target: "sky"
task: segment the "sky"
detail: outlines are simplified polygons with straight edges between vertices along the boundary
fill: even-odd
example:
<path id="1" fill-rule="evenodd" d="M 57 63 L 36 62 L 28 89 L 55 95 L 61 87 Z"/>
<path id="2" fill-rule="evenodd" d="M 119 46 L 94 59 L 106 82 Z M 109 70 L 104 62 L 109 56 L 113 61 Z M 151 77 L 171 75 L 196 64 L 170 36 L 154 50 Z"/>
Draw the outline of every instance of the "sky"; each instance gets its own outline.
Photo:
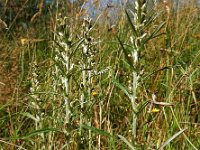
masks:
<path id="1" fill-rule="evenodd" d="M 119 6 L 121 6 L 125 4 L 123 3 L 127 1 L 131 1 L 133 0 L 91 0 L 87 0 L 85 4 L 82 7 L 88 11 L 90 17 L 93 18 L 94 18 L 99 15 L 101 11 L 107 9 L 108 11 L 108 16 L 110 15 L 115 17 L 117 16 L 115 16 L 118 10 Z M 189 0 L 176 0 L 180 2 L 188 1 Z M 95 3 L 96 4 L 95 1 L 97 2 L 98 1 L 98 7 L 95 7 Z M 46 0 L 46 2 L 50 2 L 54 0 L 52 0 Z M 67 1 L 71 1 L 72 2 L 77 0 L 65 0 Z M 199 5 L 200 4 L 200 0 L 198 0 Z M 107 7 L 109 6 L 116 6 L 114 7 Z M 163 1 L 161 0 L 156 0 L 159 1 Z"/>
<path id="2" fill-rule="evenodd" d="M 104 10 L 106 11 L 106 15 L 103 17 L 107 17 L 102 19 L 107 22 L 107 23 L 111 25 L 114 24 L 114 21 L 115 23 L 117 18 L 118 20 L 119 16 L 118 14 L 121 7 L 118 6 L 122 6 L 124 3 L 122 2 L 126 0 L 99 0 L 99 3 L 96 3 L 96 7 L 93 1 L 95 0 L 88 0 L 88 2 L 86 2 L 83 6 L 84 9 L 87 10 L 88 14 L 91 18 L 95 18 L 99 16 L 97 15 L 102 13 L 101 12 Z"/>

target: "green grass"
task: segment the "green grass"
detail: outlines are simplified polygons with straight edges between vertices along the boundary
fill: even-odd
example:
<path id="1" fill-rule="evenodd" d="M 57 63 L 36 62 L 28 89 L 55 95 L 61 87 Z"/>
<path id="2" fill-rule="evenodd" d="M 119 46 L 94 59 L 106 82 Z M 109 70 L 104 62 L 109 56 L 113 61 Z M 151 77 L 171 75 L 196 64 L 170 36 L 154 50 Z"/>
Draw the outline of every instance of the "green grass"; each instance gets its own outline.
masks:
<path id="1" fill-rule="evenodd" d="M 140 17 L 134 21 L 129 10 L 123 12 L 122 17 L 111 30 L 109 26 L 94 20 L 77 19 L 71 14 L 65 18 L 59 16 L 60 10 L 53 10 L 55 14 L 51 14 L 49 21 L 48 31 L 38 24 L 29 28 L 35 29 L 35 39 L 46 39 L 41 42 L 30 42 L 21 46 L 17 36 L 12 41 L 6 34 L 0 44 L 9 49 L 18 49 L 17 59 L 6 59 L 9 52 L 4 49 L 2 52 L 3 64 L 17 62 L 17 78 L 13 77 L 17 83 L 13 89 L 12 96 L 3 101 L 0 106 L 0 149 L 50 149 L 54 150 L 61 149 L 108 149 L 112 150 L 125 149 L 162 149 L 171 150 L 200 149 L 199 131 L 200 127 L 200 117 L 199 112 L 200 108 L 199 93 L 200 82 L 199 75 L 200 40 L 199 39 L 200 23 L 198 14 L 200 9 L 195 6 L 188 5 L 181 9 L 177 13 L 165 11 L 166 7 L 160 5 L 157 9 L 146 15 L 147 19 L 155 15 L 160 14 L 145 26 L 144 18 Z M 134 49 L 138 51 L 137 58 L 131 53 Z M 6 76 L 4 69 L 0 68 L 1 76 Z M 11 73 L 14 66 L 11 65 L 6 71 Z M 10 84 L 0 80 L 6 87 Z M 138 79 L 133 78 L 134 74 L 139 75 Z M 144 14 L 138 10 L 137 15 Z M 140 37 L 145 32 L 146 36 Z M 99 17 L 105 17 L 106 13 Z M 133 84 L 137 85 L 134 90 Z M 11 32 L 15 33 L 14 28 Z"/>

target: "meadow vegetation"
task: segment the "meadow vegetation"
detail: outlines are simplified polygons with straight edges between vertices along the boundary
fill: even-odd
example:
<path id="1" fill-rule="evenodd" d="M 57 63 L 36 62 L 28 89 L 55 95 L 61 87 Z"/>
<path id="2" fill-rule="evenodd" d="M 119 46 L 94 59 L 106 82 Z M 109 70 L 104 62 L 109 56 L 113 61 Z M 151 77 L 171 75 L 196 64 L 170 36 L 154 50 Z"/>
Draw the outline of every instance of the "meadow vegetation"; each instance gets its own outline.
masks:
<path id="1" fill-rule="evenodd" d="M 138 150 L 178 150 L 196 150 L 200 149 L 200 38 L 200 9 L 195 0 L 190 0 L 179 5 L 179 9 L 174 9 L 173 0 L 164 1 L 150 6 L 146 0 L 137 0 L 134 5 L 118 8 L 118 18 L 113 23 L 109 10 L 116 6 L 108 6 L 95 18 L 91 18 L 87 15 L 87 11 L 80 5 L 82 1 L 77 1 L 73 3 L 55 0 L 52 4 L 46 3 L 42 0 L 38 3 L 28 0 L 23 3 L 15 2 L 17 6 L 13 11 L 13 18 L 10 20 L 6 18 L 10 5 L 8 0 L 2 4 L 2 12 L 0 24 L 0 149 L 39 150 L 83 150 L 121 150 L 125 149 Z M 31 11 L 26 7 L 35 5 L 37 11 Z M 100 1 L 96 0 L 93 6 L 98 7 Z"/>

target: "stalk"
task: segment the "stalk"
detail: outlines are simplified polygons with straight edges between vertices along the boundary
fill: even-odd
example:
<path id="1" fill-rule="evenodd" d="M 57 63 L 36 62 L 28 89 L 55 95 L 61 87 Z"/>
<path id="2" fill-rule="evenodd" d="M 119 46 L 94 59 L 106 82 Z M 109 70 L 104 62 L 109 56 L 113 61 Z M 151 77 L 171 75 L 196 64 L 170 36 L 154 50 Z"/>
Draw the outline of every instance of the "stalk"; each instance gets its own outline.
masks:
<path id="1" fill-rule="evenodd" d="M 87 17 L 89 18 L 84 18 L 84 21 L 82 26 L 83 28 L 82 36 L 83 40 L 82 47 L 82 60 L 81 64 L 82 72 L 82 92 L 80 102 L 81 106 L 81 110 L 82 110 L 89 107 L 91 102 L 92 76 L 92 61 L 94 56 L 93 53 L 93 46 L 92 39 L 90 36 L 90 32 L 92 27 L 91 22 L 92 21 L 91 18 Z M 89 116 L 84 116 L 83 112 L 81 112 L 80 117 L 80 124 L 88 124 L 90 127 L 91 125 L 91 117 Z M 92 136 L 91 131 L 90 129 L 88 134 L 89 140 L 89 145 L 88 150 L 92 149 Z M 80 135 L 82 135 L 82 129 L 80 126 Z"/>
<path id="2" fill-rule="evenodd" d="M 150 16 L 155 14 L 151 13 L 151 15 L 147 15 L 147 0 L 136 0 L 135 3 L 134 7 L 132 10 L 128 9 L 125 11 L 127 16 L 128 21 L 130 25 L 132 32 L 131 31 L 131 36 L 129 37 L 131 50 L 130 50 L 123 45 L 121 40 L 118 37 L 118 39 L 123 50 L 126 58 L 131 70 L 129 84 L 129 94 L 128 96 L 130 100 L 132 107 L 132 112 L 133 110 L 132 117 L 132 143 L 134 147 L 134 149 L 136 149 L 137 141 L 137 123 L 138 115 L 137 117 L 138 107 L 143 102 L 136 102 L 138 89 L 139 85 L 140 73 L 144 71 L 139 69 L 141 64 L 140 59 L 140 54 L 145 48 L 145 46 L 149 40 L 155 37 L 162 27 L 163 27 L 164 23 L 160 25 L 151 33 L 148 32 L 148 28 L 156 18 L 156 16 L 154 17 Z"/>
<path id="3" fill-rule="evenodd" d="M 144 33 L 144 28 L 146 12 L 146 8 L 147 2 L 144 0 L 137 0 L 135 3 L 135 9 L 133 22 L 132 26 L 133 25 L 135 32 L 130 38 L 132 47 L 131 55 L 130 55 L 132 59 L 134 68 L 139 68 L 139 58 L 140 60 L 139 52 L 144 49 L 144 47 L 145 43 L 142 42 L 146 36 L 145 31 Z M 137 113 L 136 115 L 137 109 L 136 99 L 137 97 L 138 83 L 139 77 L 140 79 L 137 69 L 133 69 L 131 74 L 132 78 L 130 88 L 129 88 L 131 92 L 130 97 L 132 107 L 133 111 L 132 116 L 132 130 L 133 142 L 132 140 L 133 145 L 136 145 L 137 131 Z M 128 11 L 127 14 L 128 16 Z"/>
<path id="4" fill-rule="evenodd" d="M 70 57 L 69 57 L 71 49 L 70 50 L 71 44 L 70 46 L 71 41 L 70 32 L 68 27 L 66 27 L 67 32 L 63 31 L 58 31 L 57 37 L 56 41 L 59 47 L 56 48 L 56 50 L 55 61 L 61 66 L 55 66 L 55 68 L 57 75 L 56 77 L 59 77 L 59 81 L 63 90 L 63 93 L 62 93 L 64 101 L 65 111 L 64 123 L 67 124 L 69 123 L 70 115 L 69 97 L 69 75 L 68 77 L 69 72 L 73 67 L 73 66 L 70 61 Z M 61 21 L 63 21 L 64 25 L 67 18 L 65 18 Z M 61 24 L 62 26 L 62 23 Z"/>
<path id="5" fill-rule="evenodd" d="M 30 105 L 31 105 L 31 106 L 34 110 L 34 115 L 29 114 L 31 115 L 29 116 L 33 116 L 31 117 L 34 118 L 35 124 L 35 129 L 36 131 L 42 129 L 43 125 L 44 113 L 41 111 L 42 101 L 39 95 L 35 93 L 37 93 L 39 91 L 40 87 L 38 79 L 37 66 L 36 54 L 34 52 L 33 57 L 33 62 L 31 64 L 32 72 L 31 85 L 32 85 L 30 89 L 30 94 L 32 94 L 33 101 L 32 101 Z M 43 150 L 47 149 L 46 148 L 45 145 L 41 144 L 42 145 L 36 145 L 35 143 L 35 147 L 39 148 Z M 39 138 L 41 138 L 43 142 L 45 141 L 45 137 L 44 133 L 39 133 Z"/>
<path id="6" fill-rule="evenodd" d="M 54 78 L 57 74 L 58 73 L 58 69 L 56 65 L 51 72 L 52 77 L 53 75 L 52 84 L 52 88 L 53 90 L 51 91 L 56 92 L 57 90 L 57 82 L 56 78 Z M 49 143 L 49 148 L 50 150 L 53 149 L 53 142 L 55 134 L 52 132 L 50 134 L 49 132 L 48 139 L 48 140 L 50 144 Z M 55 23 L 55 25 L 53 29 L 54 33 L 53 35 L 53 39 L 55 42 L 56 38 L 56 33 L 55 35 L 57 28 L 57 23 Z M 56 6 L 57 10 L 56 8 L 55 20 L 57 21 L 58 17 L 58 0 L 56 0 Z M 55 117 L 56 115 L 54 111 L 52 111 L 52 117 Z M 51 55 L 52 59 L 53 58 L 54 50 L 52 50 Z M 53 97 L 53 101 L 56 100 L 56 96 L 55 95 L 51 96 Z M 53 47 L 57 47 L 55 45 L 55 43 L 54 41 L 53 43 Z M 55 121 L 56 120 L 53 120 L 53 125 Z M 55 110 L 54 107 L 53 110 Z"/>

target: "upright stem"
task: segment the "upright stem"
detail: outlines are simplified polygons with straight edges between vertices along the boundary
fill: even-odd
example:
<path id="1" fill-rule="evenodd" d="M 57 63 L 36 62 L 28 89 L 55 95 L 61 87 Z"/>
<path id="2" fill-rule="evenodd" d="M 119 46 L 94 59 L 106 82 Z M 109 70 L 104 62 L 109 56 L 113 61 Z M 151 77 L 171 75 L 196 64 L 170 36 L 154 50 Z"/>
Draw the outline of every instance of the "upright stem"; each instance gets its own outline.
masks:
<path id="1" fill-rule="evenodd" d="M 142 43 L 146 37 L 145 31 L 144 29 L 145 21 L 147 0 L 136 0 L 135 3 L 135 10 L 136 11 L 132 12 L 134 19 L 133 17 L 133 22 L 130 21 L 131 17 L 127 14 L 129 18 L 129 20 L 132 26 L 134 32 L 130 39 L 132 45 L 132 49 L 131 54 L 132 61 L 134 68 L 131 73 L 131 82 L 130 89 L 131 93 L 130 98 L 133 112 L 132 115 L 132 132 L 133 138 L 132 142 L 134 146 L 136 145 L 137 129 L 137 113 L 136 115 L 137 109 L 136 99 L 137 97 L 137 90 L 138 86 L 139 72 L 138 67 L 139 69 L 139 55 L 140 51 L 144 49 L 144 44 L 146 43 Z"/>
<path id="2" fill-rule="evenodd" d="M 65 94 L 64 98 L 65 104 L 65 123 L 69 123 L 70 114 L 69 103 L 69 81 L 68 77 L 64 77 L 66 78 L 62 78 L 65 90 Z M 64 65 L 66 69 L 66 74 L 70 73 L 69 72 L 70 67 L 69 56 L 69 50 L 68 46 L 67 46 L 64 53 L 62 53 L 63 55 L 64 60 L 65 58 L 65 63 Z"/>
<path id="3" fill-rule="evenodd" d="M 136 139 L 137 134 L 136 130 L 137 126 L 137 116 L 135 112 L 137 111 L 137 106 L 135 100 L 136 102 L 137 87 L 138 81 L 137 81 L 138 79 L 137 74 L 134 70 L 132 73 L 133 78 L 132 79 L 132 95 L 131 100 L 133 112 L 133 116 L 132 116 L 133 118 L 132 127 L 133 141 L 137 140 Z M 134 143 L 135 145 L 135 142 Z"/>
<path id="4" fill-rule="evenodd" d="M 82 89 L 83 87 L 81 96 L 80 101 L 81 110 L 80 115 L 80 124 L 83 124 L 83 112 L 82 111 L 84 107 L 85 96 L 84 89 L 86 86 L 86 69 L 85 64 L 82 64 Z M 82 127 L 80 127 L 80 131 L 79 133 L 81 136 L 82 132 Z"/>
<path id="5" fill-rule="evenodd" d="M 82 62 L 81 66 L 82 70 L 82 92 L 80 100 L 82 111 L 85 107 L 89 107 L 91 102 L 92 76 L 92 60 L 94 56 L 93 55 L 93 48 L 92 37 L 90 37 L 91 24 L 91 20 L 88 16 L 88 18 L 85 18 L 82 26 L 83 28 L 83 33 L 82 37 L 84 42 L 83 41 L 82 48 Z M 88 126 L 91 126 L 91 120 L 90 116 L 85 116 L 84 117 L 83 112 L 81 112 L 80 117 L 80 124 L 84 124 L 83 123 L 90 125 Z M 88 149 L 91 150 L 92 148 L 92 133 L 90 129 L 88 134 L 89 140 L 87 139 L 89 143 L 89 145 Z M 80 128 L 80 136 L 82 133 L 82 128 Z"/>

